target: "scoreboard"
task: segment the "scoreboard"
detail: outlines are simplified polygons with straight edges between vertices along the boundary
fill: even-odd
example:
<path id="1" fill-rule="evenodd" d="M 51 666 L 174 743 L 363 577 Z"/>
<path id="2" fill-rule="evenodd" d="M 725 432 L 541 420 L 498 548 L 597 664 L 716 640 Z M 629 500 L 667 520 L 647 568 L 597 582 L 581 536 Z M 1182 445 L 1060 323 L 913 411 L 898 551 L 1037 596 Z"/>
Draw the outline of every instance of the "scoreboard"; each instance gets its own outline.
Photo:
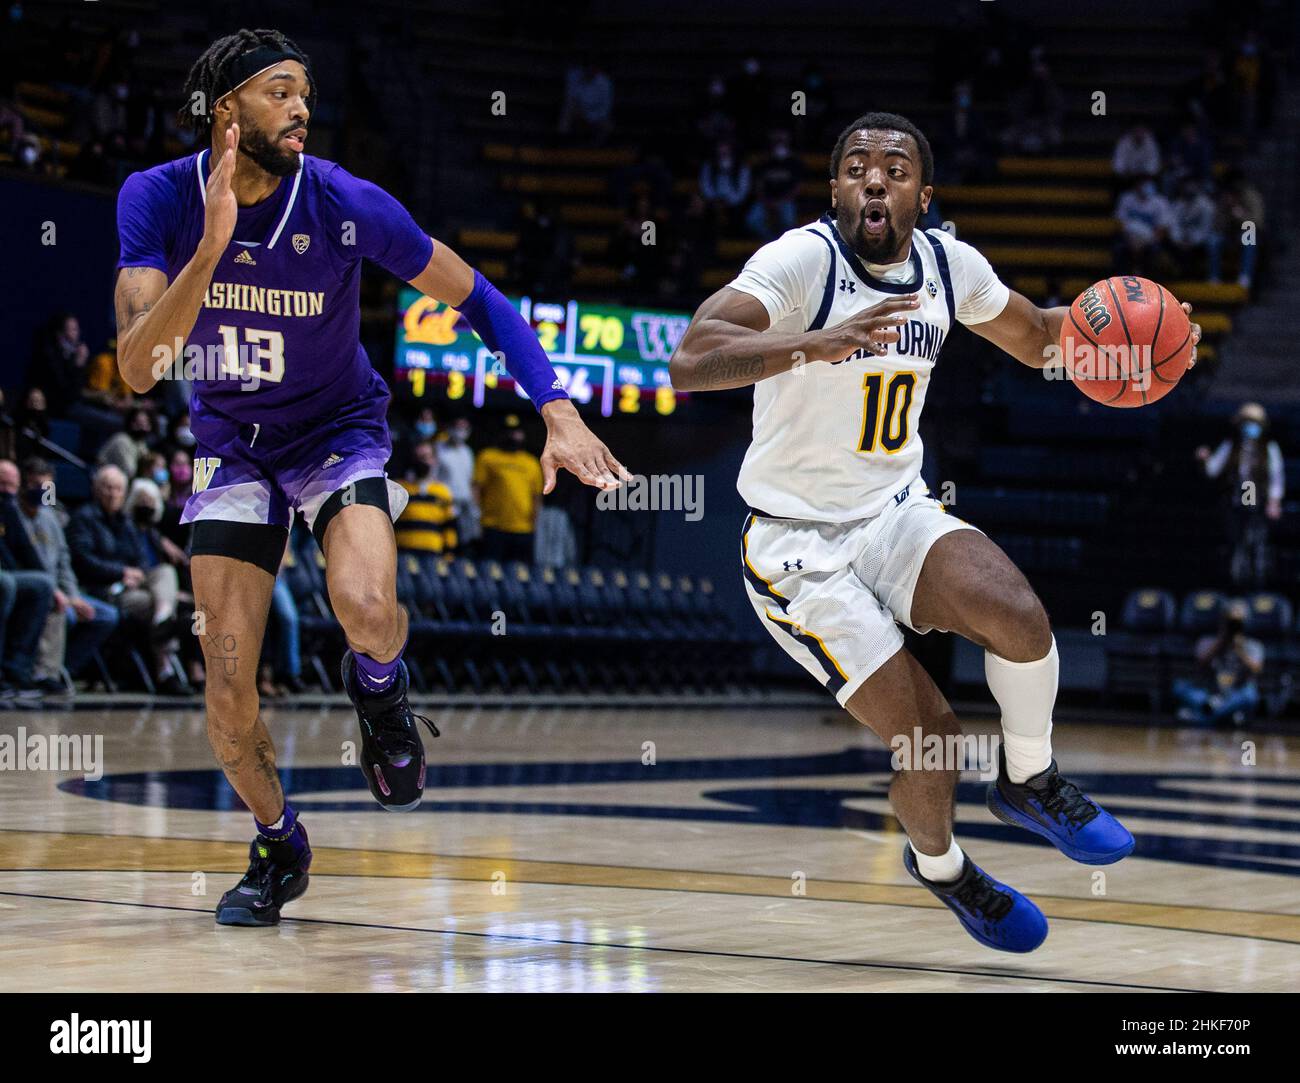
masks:
<path id="1" fill-rule="evenodd" d="M 673 413 L 682 394 L 674 391 L 669 380 L 668 361 L 691 320 L 687 313 L 586 303 L 575 300 L 556 302 L 510 297 L 510 301 L 533 328 L 571 399 L 580 407 L 596 408 L 604 416 L 650 412 L 665 416 Z M 414 397 L 432 396 L 481 408 L 489 401 L 510 403 L 510 396 L 527 397 L 505 370 L 504 359 L 490 351 L 457 311 L 408 287 L 400 291 L 394 379 L 407 382 Z"/>

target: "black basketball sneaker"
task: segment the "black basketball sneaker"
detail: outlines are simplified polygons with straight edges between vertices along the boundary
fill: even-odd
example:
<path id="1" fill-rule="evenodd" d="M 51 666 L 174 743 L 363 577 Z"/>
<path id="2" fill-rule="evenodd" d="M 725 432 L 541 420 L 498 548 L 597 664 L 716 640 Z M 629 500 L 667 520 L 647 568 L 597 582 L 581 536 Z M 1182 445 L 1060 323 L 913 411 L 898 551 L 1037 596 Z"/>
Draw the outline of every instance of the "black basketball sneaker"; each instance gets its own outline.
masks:
<path id="1" fill-rule="evenodd" d="M 360 765 L 373 796 L 386 809 L 392 811 L 410 811 L 420 804 L 425 784 L 426 764 L 423 745 L 416 721 L 422 722 L 436 738 L 440 733 L 430 719 L 412 713 L 408 700 L 409 678 L 404 662 L 399 663 L 391 689 L 383 693 L 371 693 L 361 689 L 355 678 L 355 661 L 352 651 L 348 649 L 343 656 L 341 670 L 343 685 L 358 715 L 362 738 Z"/>
<path id="2" fill-rule="evenodd" d="M 308 870 L 313 857 L 309 845 L 287 863 L 283 863 L 272 856 L 272 850 L 260 836 L 250 844 L 250 866 L 239 884 L 223 895 L 216 910 L 217 924 L 240 926 L 271 926 L 279 924 L 281 907 L 305 893 L 309 882 Z M 307 832 L 302 828 L 304 841 Z"/>

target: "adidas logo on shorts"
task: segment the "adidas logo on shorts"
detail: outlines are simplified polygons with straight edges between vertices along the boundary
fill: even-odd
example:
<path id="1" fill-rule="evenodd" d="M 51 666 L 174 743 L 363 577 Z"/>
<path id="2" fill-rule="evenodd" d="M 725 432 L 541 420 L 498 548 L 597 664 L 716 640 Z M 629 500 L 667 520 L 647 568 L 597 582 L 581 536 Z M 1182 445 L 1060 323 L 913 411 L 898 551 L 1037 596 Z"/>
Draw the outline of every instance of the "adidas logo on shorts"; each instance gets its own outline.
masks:
<path id="1" fill-rule="evenodd" d="M 321 469 L 327 469 L 343 461 L 342 457 L 336 453 L 331 453 L 323 463 Z"/>

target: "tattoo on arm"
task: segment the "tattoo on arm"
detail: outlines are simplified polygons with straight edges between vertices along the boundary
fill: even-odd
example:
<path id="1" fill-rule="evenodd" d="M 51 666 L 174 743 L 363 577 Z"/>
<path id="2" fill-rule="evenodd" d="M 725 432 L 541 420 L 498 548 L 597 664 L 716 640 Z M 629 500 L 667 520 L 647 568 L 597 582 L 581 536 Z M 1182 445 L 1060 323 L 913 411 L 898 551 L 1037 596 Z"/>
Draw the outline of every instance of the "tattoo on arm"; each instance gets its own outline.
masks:
<path id="1" fill-rule="evenodd" d="M 696 365 L 695 375 L 702 389 L 714 388 L 739 380 L 749 382 L 757 381 L 764 375 L 764 364 L 762 356 L 744 357 L 729 355 L 718 349 L 705 354 Z"/>

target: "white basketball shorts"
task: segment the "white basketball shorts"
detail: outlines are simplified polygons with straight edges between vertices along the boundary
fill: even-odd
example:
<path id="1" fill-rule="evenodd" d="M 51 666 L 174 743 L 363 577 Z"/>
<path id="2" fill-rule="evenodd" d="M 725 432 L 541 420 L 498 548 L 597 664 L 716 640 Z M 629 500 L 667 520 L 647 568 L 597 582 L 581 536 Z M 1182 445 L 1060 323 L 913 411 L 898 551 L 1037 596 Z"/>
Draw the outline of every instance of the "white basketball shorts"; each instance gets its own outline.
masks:
<path id="1" fill-rule="evenodd" d="M 949 513 L 919 477 L 896 494 L 884 511 L 869 519 L 838 524 L 768 517 L 755 510 L 746 519 L 741 542 L 742 568 L 748 596 L 761 621 L 783 649 L 843 703 L 904 644 L 898 622 L 924 634 L 932 629 L 913 625 L 911 615 L 913 594 L 927 553 L 937 539 L 953 530 L 979 529 Z"/>

